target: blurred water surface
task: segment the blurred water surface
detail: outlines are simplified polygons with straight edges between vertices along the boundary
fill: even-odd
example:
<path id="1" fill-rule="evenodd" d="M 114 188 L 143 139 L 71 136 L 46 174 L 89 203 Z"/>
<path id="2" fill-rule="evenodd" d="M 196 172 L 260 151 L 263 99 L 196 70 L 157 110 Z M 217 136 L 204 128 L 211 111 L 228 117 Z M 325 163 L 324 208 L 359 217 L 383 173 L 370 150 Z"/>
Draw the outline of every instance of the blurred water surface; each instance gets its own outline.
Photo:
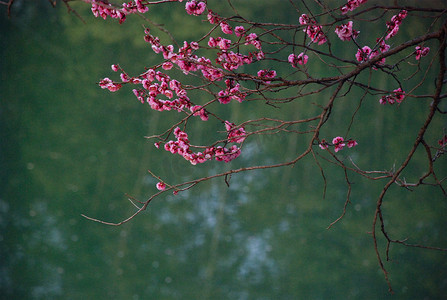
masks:
<path id="1" fill-rule="evenodd" d="M 121 221 L 135 210 L 125 194 L 144 200 L 155 192 L 155 180 L 147 173 L 148 169 L 175 183 L 216 173 L 236 166 L 278 162 L 293 157 L 305 144 L 296 137 L 278 136 L 249 140 L 241 157 L 229 166 L 213 161 L 197 167 L 154 147 L 144 136 L 162 132 L 176 117 L 174 112 L 162 115 L 139 103 L 128 88 L 113 94 L 100 89 L 95 83 L 105 76 L 111 76 L 110 65 L 116 62 L 135 75 L 158 60 L 143 40 L 142 19 L 131 18 L 121 26 L 115 22 L 94 19 L 82 5 L 76 6 L 85 20 L 85 24 L 61 7 L 54 9 L 45 1 L 17 1 L 12 19 L 6 19 L 3 6 L 1 19 L 0 154 L 0 299 L 392 299 L 442 299 L 447 293 L 447 261 L 444 253 L 394 246 L 390 249 L 392 261 L 386 263 L 396 294 L 391 297 L 377 262 L 369 233 L 380 184 L 357 178 L 353 181 L 352 202 L 344 219 L 330 230 L 326 227 L 341 214 L 347 191 L 342 171 L 327 165 L 328 188 L 326 199 L 322 197 L 323 180 L 313 160 L 304 160 L 297 167 L 233 175 L 228 188 L 223 179 L 207 182 L 176 196 L 166 194 L 152 202 L 147 212 L 122 227 L 110 227 L 83 219 L 81 213 L 112 222 Z M 414 103 L 386 113 L 375 100 L 363 114 L 364 122 L 352 130 L 361 144 L 349 154 L 367 166 L 378 169 L 389 168 L 402 154 L 399 147 L 411 144 L 414 137 L 403 130 L 398 139 L 386 135 L 386 131 L 418 128 L 425 115 L 425 106 Z M 409 237 L 411 241 L 446 247 L 446 198 L 438 191 L 422 188 L 416 193 L 393 188 L 384 207 L 390 232 L 397 238 Z M 190 40 L 198 23 L 191 22 L 190 27 L 175 25 L 191 18 L 185 15 L 183 7 L 173 10 L 154 8 L 154 20 L 161 23 L 171 16 L 178 35 Z M 270 18 L 281 16 L 289 21 L 296 18 L 296 12 L 279 10 L 285 5 L 276 4 L 274 8 L 247 8 L 246 12 L 254 15 L 264 12 Z M 253 112 L 253 104 L 244 103 L 221 112 L 236 123 Z M 219 127 L 203 128 L 197 123 L 195 134 L 196 138 L 206 140 Z M 315 108 L 309 107 L 307 112 L 286 108 L 272 113 L 292 117 L 311 112 Z M 420 159 L 410 168 L 409 175 L 423 173 L 424 162 Z M 351 111 L 348 107 L 345 111 L 333 111 L 341 117 Z M 261 109 L 269 113 L 273 109 L 267 105 Z M 440 120 L 435 120 L 438 127 L 447 126 Z"/>

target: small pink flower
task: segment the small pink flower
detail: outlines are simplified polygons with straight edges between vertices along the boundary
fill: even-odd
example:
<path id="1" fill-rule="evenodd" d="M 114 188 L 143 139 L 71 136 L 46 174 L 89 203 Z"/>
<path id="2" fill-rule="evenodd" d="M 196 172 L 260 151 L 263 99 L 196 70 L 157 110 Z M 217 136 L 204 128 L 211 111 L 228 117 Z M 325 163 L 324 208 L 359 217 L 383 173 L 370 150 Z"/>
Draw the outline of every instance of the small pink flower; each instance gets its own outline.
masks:
<path id="1" fill-rule="evenodd" d="M 195 0 L 191 0 L 186 3 L 185 8 L 188 14 L 197 16 L 202 14 L 204 11 L 206 7 L 206 4 L 203 2 L 198 2 Z"/>
<path id="2" fill-rule="evenodd" d="M 244 35 L 245 33 L 245 28 L 242 26 L 236 26 L 234 30 L 234 31 L 236 35 L 236 36 L 240 37 Z"/>
<path id="3" fill-rule="evenodd" d="M 196 42 L 194 41 L 190 43 L 190 45 L 191 49 L 196 50 L 200 49 L 199 48 L 199 44 Z"/>
<path id="4" fill-rule="evenodd" d="M 319 147 L 323 150 L 328 149 L 329 145 L 325 139 L 322 139 L 319 145 Z"/>
<path id="5" fill-rule="evenodd" d="M 309 57 L 302 52 L 297 56 L 294 54 L 290 54 L 288 57 L 288 61 L 292 66 L 296 68 L 297 66 L 297 64 L 302 65 L 303 65 L 307 64 L 308 58 Z"/>
<path id="6" fill-rule="evenodd" d="M 398 15 L 394 15 L 391 19 L 391 21 L 386 23 L 388 29 L 387 30 L 387 35 L 385 36 L 385 40 L 387 40 L 392 37 L 396 35 L 403 20 L 407 15 L 407 11 L 405 10 L 401 10 Z"/>
<path id="7" fill-rule="evenodd" d="M 400 88 L 393 90 L 394 94 L 392 95 L 385 95 L 380 98 L 379 103 L 383 105 L 387 104 L 387 103 L 392 105 L 393 104 L 396 102 L 399 103 L 401 103 L 405 97 L 405 91 L 404 91 Z"/>
<path id="8" fill-rule="evenodd" d="M 357 141 L 353 140 L 349 140 L 347 143 L 347 147 L 350 148 L 351 148 L 358 145 Z"/>
<path id="9" fill-rule="evenodd" d="M 360 31 L 355 30 L 352 28 L 353 24 L 353 21 L 349 21 L 347 24 L 343 24 L 339 26 L 336 27 L 335 32 L 342 41 L 349 41 L 352 39 L 350 38 L 355 38 L 358 36 L 359 32 Z"/>
<path id="10" fill-rule="evenodd" d="M 169 70 L 172 69 L 173 65 L 171 62 L 166 62 L 162 64 L 162 68 L 165 70 Z"/>
<path id="11" fill-rule="evenodd" d="M 166 184 L 162 182 L 158 182 L 156 185 L 156 188 L 161 191 L 164 191 L 166 188 Z"/>
<path id="12" fill-rule="evenodd" d="M 245 41 L 246 41 L 245 45 L 250 45 L 250 44 L 254 46 L 259 50 L 263 49 L 262 48 L 261 43 L 256 34 L 255 33 L 251 33 L 245 37 Z"/>
<path id="13" fill-rule="evenodd" d="M 269 79 L 271 79 L 275 78 L 277 74 L 275 70 L 268 70 L 262 69 L 257 72 L 258 77 Z M 271 82 L 266 80 L 265 79 L 265 83 L 268 84 Z"/>
<path id="14" fill-rule="evenodd" d="M 420 58 L 425 56 L 429 54 L 430 48 L 428 47 L 416 46 L 415 51 L 416 56 L 416 60 L 420 60 Z"/>
<path id="15" fill-rule="evenodd" d="M 111 69 L 115 72 L 117 72 L 119 70 L 119 66 L 115 64 L 113 64 L 112 66 L 111 64 Z"/>
<path id="16" fill-rule="evenodd" d="M 212 24 L 216 24 L 220 22 L 220 17 L 210 9 L 208 11 L 207 18 L 211 25 Z"/>
<path id="17" fill-rule="evenodd" d="M 333 137 L 332 144 L 333 144 L 335 148 L 334 149 L 335 152 L 337 152 L 341 150 L 342 150 L 345 145 L 343 137 L 335 137 L 334 139 Z"/>
<path id="18" fill-rule="evenodd" d="M 232 28 L 231 27 L 228 23 L 224 22 L 223 22 L 219 24 L 221 25 L 220 26 L 223 33 L 228 34 L 232 34 L 233 32 Z"/>
<path id="19" fill-rule="evenodd" d="M 359 62 L 368 60 L 371 52 L 371 48 L 367 46 L 365 46 L 361 48 L 363 49 L 358 49 L 358 50 L 355 56 L 357 60 Z"/>
<path id="20" fill-rule="evenodd" d="M 367 2 L 367 0 L 348 0 L 347 4 L 342 7 L 341 10 L 342 14 L 346 14 L 348 11 L 352 11 L 362 4 Z"/>

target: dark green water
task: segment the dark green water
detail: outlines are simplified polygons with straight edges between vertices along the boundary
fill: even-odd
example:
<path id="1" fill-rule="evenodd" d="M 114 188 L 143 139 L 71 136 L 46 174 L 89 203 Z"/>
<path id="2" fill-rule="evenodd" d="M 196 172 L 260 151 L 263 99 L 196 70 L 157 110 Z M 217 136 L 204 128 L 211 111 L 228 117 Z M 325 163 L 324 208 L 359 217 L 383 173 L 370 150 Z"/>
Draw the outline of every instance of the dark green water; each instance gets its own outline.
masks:
<path id="1" fill-rule="evenodd" d="M 341 214 L 347 191 L 342 171 L 327 165 L 328 197 L 322 198 L 323 181 L 314 163 L 309 158 L 295 167 L 234 175 L 228 188 L 223 179 L 207 182 L 177 196 L 162 196 L 152 203 L 148 211 L 123 227 L 110 227 L 82 219 L 81 213 L 116 223 L 136 209 L 127 200 L 126 193 L 142 201 L 155 192 L 155 180 L 147 173 L 148 169 L 175 183 L 225 170 L 235 166 L 277 162 L 294 156 L 301 148 L 300 139 L 281 136 L 253 139 L 244 150 L 248 153 L 232 165 L 224 165 L 214 162 L 197 167 L 156 148 L 144 136 L 162 132 L 176 117 L 153 112 L 136 101 L 129 89 L 114 94 L 101 90 L 95 83 L 105 76 L 111 76 L 110 65 L 118 62 L 130 72 L 138 72 L 157 61 L 142 40 L 141 20 L 136 18 L 122 25 L 96 20 L 86 12 L 85 25 L 62 7 L 53 10 L 46 1 L 25 5 L 19 1 L 13 19 L 1 18 L 0 153 L 0 299 L 438 299 L 443 299 L 447 293 L 447 258 L 445 253 L 395 246 L 391 248 L 392 261 L 386 263 L 396 295 L 390 296 L 377 262 L 369 234 L 376 200 L 383 182 L 368 182 L 353 175 L 352 203 L 344 220 L 329 230 L 325 228 Z M 414 102 L 388 113 L 375 101 L 360 117 L 366 120 L 351 131 L 361 143 L 351 155 L 372 169 L 388 169 L 406 154 L 401 147 L 411 145 L 414 135 L 410 129 L 420 128 L 425 115 L 425 106 Z M 383 211 L 391 233 L 396 238 L 409 237 L 411 242 L 446 247 L 447 210 L 446 199 L 438 190 L 423 187 L 416 193 L 396 188 L 391 190 Z M 244 103 L 241 107 L 224 113 L 237 123 L 254 108 Z M 418 159 L 411 167 L 408 176 L 421 174 L 425 169 L 423 159 Z M 301 113 L 291 108 L 275 112 L 293 118 Z M 205 139 L 214 129 L 201 129 L 198 135 Z M 340 121 L 351 109 L 334 112 Z M 437 119 L 434 124 L 439 128 L 446 127 L 445 120 Z M 180 25 L 178 35 L 193 35 Z M 385 134 L 393 130 L 399 131 L 398 138 Z M 445 156 L 439 165 L 446 167 Z M 438 133 L 434 132 L 430 136 L 434 140 Z M 270 106 L 259 109 L 269 112 Z"/>

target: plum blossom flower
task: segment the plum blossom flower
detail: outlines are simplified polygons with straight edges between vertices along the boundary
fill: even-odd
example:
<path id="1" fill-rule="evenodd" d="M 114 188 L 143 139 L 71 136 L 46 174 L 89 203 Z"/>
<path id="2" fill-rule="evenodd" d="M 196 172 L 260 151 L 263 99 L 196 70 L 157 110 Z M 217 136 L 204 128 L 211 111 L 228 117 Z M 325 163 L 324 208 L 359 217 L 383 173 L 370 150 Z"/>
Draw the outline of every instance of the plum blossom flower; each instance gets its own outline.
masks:
<path id="1" fill-rule="evenodd" d="M 195 105 L 190 108 L 190 111 L 194 113 L 192 114 L 195 116 L 199 116 L 203 121 L 207 121 L 209 118 L 208 114 L 205 109 L 201 106 L 199 105 Z"/>
<path id="2" fill-rule="evenodd" d="M 417 46 L 415 48 L 416 60 L 420 60 L 421 58 L 422 57 L 427 56 L 430 50 L 430 48 L 429 47 Z"/>
<path id="3" fill-rule="evenodd" d="M 303 52 L 298 55 L 298 56 L 294 54 L 290 54 L 288 57 L 288 61 L 292 66 L 292 67 L 296 68 L 299 63 L 299 65 L 303 65 L 307 64 L 308 58 L 307 54 L 306 56 Z"/>
<path id="4" fill-rule="evenodd" d="M 158 182 L 156 185 L 156 188 L 161 191 L 164 191 L 166 188 L 166 184 L 162 182 Z"/>
<path id="5" fill-rule="evenodd" d="M 224 147 L 220 146 L 214 147 L 208 147 L 202 152 L 193 152 L 188 138 L 188 135 L 178 127 L 174 129 L 174 134 L 177 139 L 176 141 L 170 141 L 165 144 L 164 147 L 165 150 L 173 154 L 177 154 L 181 155 L 184 159 L 188 160 L 192 165 L 196 165 L 198 163 L 203 163 L 214 158 L 215 160 L 220 161 L 228 162 L 236 158 L 241 154 L 241 150 L 238 146 L 234 145 L 229 148 Z"/>
<path id="6" fill-rule="evenodd" d="M 275 70 L 267 70 L 263 69 L 258 71 L 257 76 L 262 78 L 265 79 L 271 79 L 275 78 L 277 74 Z M 271 81 L 265 80 L 263 81 L 267 84 L 271 83 L 269 82 Z"/>
<path id="7" fill-rule="evenodd" d="M 346 144 L 345 143 L 343 137 L 338 136 L 338 137 L 333 138 L 332 143 L 334 146 L 334 151 L 337 152 L 343 149 Z"/>
<path id="8" fill-rule="evenodd" d="M 393 90 L 394 94 L 390 95 L 385 95 L 380 98 L 379 103 L 383 105 L 387 104 L 387 103 L 392 105 L 393 104 L 397 102 L 397 103 L 401 103 L 405 97 L 405 92 L 400 88 Z"/>
<path id="9" fill-rule="evenodd" d="M 256 34 L 255 33 L 251 33 L 245 37 L 245 45 L 250 45 L 250 44 L 254 46 L 259 50 L 263 49 L 262 48 L 261 43 Z"/>
<path id="10" fill-rule="evenodd" d="M 337 152 L 341 150 L 346 146 L 350 148 L 354 147 L 358 145 L 357 141 L 352 139 L 346 140 L 345 141 L 343 137 L 338 136 L 338 137 L 333 138 L 332 143 L 333 144 L 331 144 L 324 139 L 323 138 L 319 144 L 319 147 L 323 150 L 325 150 L 329 148 L 329 146 L 334 146 L 334 151 Z"/>
<path id="11" fill-rule="evenodd" d="M 342 14 L 346 14 L 348 11 L 352 11 L 362 4 L 366 3 L 368 1 L 366 0 L 349 0 L 341 9 Z"/>
<path id="12" fill-rule="evenodd" d="M 234 30 L 234 31 L 236 35 L 236 36 L 240 37 L 244 35 L 245 33 L 245 28 L 242 26 L 236 26 Z"/>
<path id="13" fill-rule="evenodd" d="M 233 32 L 233 31 L 230 25 L 229 24 L 225 22 L 221 22 L 220 25 L 222 32 L 226 34 L 232 34 Z"/>
<path id="14" fill-rule="evenodd" d="M 110 79 L 106 77 L 99 82 L 99 86 L 103 89 L 107 89 L 112 92 L 115 92 L 119 90 L 122 86 L 121 84 L 117 83 L 112 83 L 114 82 Z"/>
<path id="15" fill-rule="evenodd" d="M 241 143 L 245 140 L 246 136 L 245 137 L 246 133 L 243 127 L 236 127 L 235 124 L 228 121 L 225 121 L 225 126 L 228 134 L 228 138 L 229 142 L 240 143 Z"/>
<path id="16" fill-rule="evenodd" d="M 371 48 L 369 46 L 365 46 L 360 49 L 359 48 L 355 56 L 357 60 L 358 61 L 360 62 L 368 60 L 369 56 L 371 52 Z"/>
<path id="17" fill-rule="evenodd" d="M 329 145 L 329 143 L 324 139 L 323 138 L 319 144 L 319 147 L 323 150 L 328 149 Z"/>
<path id="18" fill-rule="evenodd" d="M 353 21 L 349 21 L 347 24 L 343 24 L 341 25 L 336 27 L 335 32 L 342 41 L 350 41 L 352 37 L 353 38 L 357 38 L 359 31 L 353 29 Z"/>
<path id="19" fill-rule="evenodd" d="M 111 64 L 111 69 L 115 72 L 117 72 L 119 69 L 119 65 L 113 64 L 112 66 Z"/>
<path id="20" fill-rule="evenodd" d="M 316 25 L 315 21 L 309 18 L 306 14 L 302 14 L 299 19 L 300 24 L 303 25 L 308 25 L 303 31 L 307 34 L 312 41 L 314 43 L 318 43 L 318 45 L 324 44 L 327 40 L 320 25 Z"/>
<path id="21" fill-rule="evenodd" d="M 348 140 L 347 143 L 347 147 L 350 148 L 351 148 L 358 145 L 357 141 L 353 140 Z"/>
<path id="22" fill-rule="evenodd" d="M 162 68 L 165 70 L 169 70 L 172 69 L 173 65 L 171 62 L 165 62 L 162 64 Z"/>
<path id="23" fill-rule="evenodd" d="M 203 2 L 198 2 L 195 0 L 191 0 L 186 3 L 185 8 L 188 14 L 197 16 L 201 15 L 204 11 L 206 7 L 206 4 Z"/>
<path id="24" fill-rule="evenodd" d="M 391 21 L 386 23 L 387 27 L 387 35 L 385 36 L 385 40 L 387 40 L 392 37 L 396 35 L 403 20 L 407 15 L 407 11 L 406 10 L 402 10 L 398 13 L 400 14 L 394 15 L 391 19 Z"/>

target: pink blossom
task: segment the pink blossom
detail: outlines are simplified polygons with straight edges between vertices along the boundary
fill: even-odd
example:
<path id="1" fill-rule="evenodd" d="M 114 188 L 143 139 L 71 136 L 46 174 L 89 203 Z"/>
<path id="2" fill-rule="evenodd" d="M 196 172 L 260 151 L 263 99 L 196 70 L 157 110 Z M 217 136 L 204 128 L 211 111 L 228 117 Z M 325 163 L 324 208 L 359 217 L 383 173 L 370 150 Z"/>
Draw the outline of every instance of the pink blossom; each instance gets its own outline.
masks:
<path id="1" fill-rule="evenodd" d="M 192 114 L 195 116 L 199 116 L 203 121 L 207 121 L 209 119 L 208 114 L 205 109 L 201 106 L 199 105 L 195 105 L 190 108 L 190 111 L 194 113 Z"/>
<path id="2" fill-rule="evenodd" d="M 113 64 L 112 66 L 111 64 L 111 69 L 115 72 L 117 72 L 119 70 L 119 66 L 115 64 Z"/>
<path id="3" fill-rule="evenodd" d="M 294 54 L 290 54 L 288 57 L 288 61 L 292 66 L 296 68 L 297 66 L 297 64 L 302 65 L 303 65 L 307 64 L 308 58 L 309 57 L 302 52 L 297 56 Z"/>
<path id="4" fill-rule="evenodd" d="M 257 76 L 262 78 L 264 79 L 271 79 L 275 78 L 277 74 L 275 70 L 268 70 L 262 69 L 257 72 Z M 271 82 L 267 80 L 265 80 L 265 81 L 265 83 L 268 84 Z"/>
<path id="5" fill-rule="evenodd" d="M 355 38 L 358 36 L 359 32 L 360 31 L 355 30 L 352 28 L 353 24 L 353 21 L 349 21 L 347 24 L 343 24 L 339 26 L 336 27 L 335 32 L 342 41 L 349 41 L 352 39 L 350 38 Z"/>
<path id="6" fill-rule="evenodd" d="M 393 90 L 394 94 L 390 95 L 385 95 L 380 98 L 379 103 L 383 105 L 387 104 L 387 103 L 392 105 L 393 104 L 396 102 L 399 103 L 401 103 L 405 97 L 405 92 L 400 88 Z"/>
<path id="7" fill-rule="evenodd" d="M 228 91 L 224 90 L 222 90 L 218 92 L 218 101 L 223 104 L 227 104 L 230 103 L 231 99 L 232 98 L 228 95 Z"/>
<path id="8" fill-rule="evenodd" d="M 390 45 L 386 44 L 384 40 L 380 38 L 378 38 L 377 41 L 378 44 L 379 42 L 380 50 L 383 53 L 388 51 L 390 47 Z"/>
<path id="9" fill-rule="evenodd" d="M 141 3 L 141 0 L 134 0 L 137 8 L 138 12 L 143 13 L 147 12 L 149 10 L 148 7 Z"/>
<path id="10" fill-rule="evenodd" d="M 222 32 L 226 34 L 232 34 L 233 32 L 233 31 L 230 25 L 229 24 L 225 22 L 221 22 L 220 25 Z"/>
<path id="11" fill-rule="evenodd" d="M 420 58 L 425 56 L 429 54 L 430 49 L 429 47 L 417 46 L 415 48 L 416 60 L 420 60 Z"/>
<path id="12" fill-rule="evenodd" d="M 302 14 L 299 18 L 299 22 L 301 25 L 305 25 L 311 23 L 311 21 L 309 17 L 305 14 Z"/>
<path id="13" fill-rule="evenodd" d="M 229 142 L 240 143 L 242 143 L 245 139 L 246 137 L 246 133 L 243 127 L 236 127 L 235 124 L 228 121 L 225 121 L 225 126 L 228 134 L 227 138 Z"/>
<path id="14" fill-rule="evenodd" d="M 334 139 L 333 137 L 332 143 L 334 146 L 334 151 L 337 152 L 341 150 L 342 150 L 345 145 L 343 137 L 335 137 Z"/>
<path id="15" fill-rule="evenodd" d="M 231 146 L 229 149 L 225 147 L 220 146 L 214 147 L 208 147 L 202 152 L 192 152 L 190 143 L 188 139 L 188 135 L 177 126 L 174 130 L 174 134 L 177 139 L 176 141 L 172 141 L 167 142 L 164 146 L 165 150 L 173 154 L 177 154 L 181 155 L 184 159 L 188 160 L 191 164 L 195 165 L 198 163 L 203 163 L 214 158 L 218 161 L 228 162 L 238 157 L 241 153 L 240 149 L 235 145 Z M 237 139 L 241 138 L 242 133 L 240 131 L 237 136 L 235 133 L 231 138 L 233 139 Z"/>
<path id="16" fill-rule="evenodd" d="M 188 14 L 197 16 L 202 14 L 204 11 L 206 7 L 206 4 L 203 2 L 198 2 L 195 0 L 191 0 L 186 3 L 185 8 Z"/>
<path id="17" fill-rule="evenodd" d="M 250 44 L 254 46 L 258 49 L 261 50 L 262 48 L 261 43 L 256 34 L 255 33 L 251 33 L 245 37 L 245 41 L 246 41 L 245 45 L 250 45 Z"/>
<path id="18" fill-rule="evenodd" d="M 112 83 L 114 82 L 110 79 L 106 77 L 99 82 L 99 86 L 103 89 L 107 89 L 112 92 L 115 92 L 119 90 L 122 86 L 121 84 L 117 83 Z"/>
<path id="19" fill-rule="evenodd" d="M 347 147 L 350 148 L 351 148 L 358 145 L 357 141 L 353 140 L 349 140 L 347 143 Z"/>
<path id="20" fill-rule="evenodd" d="M 368 1 L 366 0 L 348 0 L 348 1 L 341 9 L 342 14 L 346 14 L 348 11 L 352 11 L 362 4 L 366 3 Z"/>
<path id="21" fill-rule="evenodd" d="M 329 143 L 324 139 L 323 138 L 319 144 L 319 147 L 323 150 L 328 149 L 329 145 Z"/>
<path id="22" fill-rule="evenodd" d="M 363 49 L 358 49 L 358 50 L 355 56 L 356 56 L 357 61 L 359 61 L 359 62 L 368 60 L 371 52 L 371 48 L 367 46 L 365 46 L 361 48 Z"/>
<path id="23" fill-rule="evenodd" d="M 169 70 L 172 69 L 173 65 L 171 62 L 166 62 L 162 64 L 162 68 L 165 70 Z"/>
<path id="24" fill-rule="evenodd" d="M 199 44 L 196 42 L 194 41 L 190 43 L 190 45 L 191 49 L 196 50 L 200 49 L 199 48 Z"/>
<path id="25" fill-rule="evenodd" d="M 236 35 L 236 36 L 240 37 L 244 35 L 245 33 L 245 28 L 242 26 L 236 26 L 234 30 L 234 31 Z"/>
<path id="26" fill-rule="evenodd" d="M 385 36 L 385 40 L 387 40 L 392 37 L 396 35 L 403 20 L 407 15 L 407 11 L 406 10 L 402 10 L 398 13 L 400 14 L 394 15 L 391 19 L 391 21 L 386 23 L 387 27 L 387 35 Z"/>
<path id="27" fill-rule="evenodd" d="M 316 22 L 308 17 L 306 14 L 302 14 L 299 19 L 300 24 L 303 25 L 308 25 L 303 31 L 307 34 L 313 43 L 318 43 L 318 45 L 324 44 L 327 40 L 320 25 L 316 25 Z"/>
<path id="28" fill-rule="evenodd" d="M 210 9 L 208 11 L 207 18 L 211 25 L 212 24 L 216 24 L 220 22 L 220 17 Z"/>
<path id="29" fill-rule="evenodd" d="M 166 188 L 166 184 L 162 182 L 158 182 L 156 185 L 156 188 L 161 191 L 164 191 Z"/>

